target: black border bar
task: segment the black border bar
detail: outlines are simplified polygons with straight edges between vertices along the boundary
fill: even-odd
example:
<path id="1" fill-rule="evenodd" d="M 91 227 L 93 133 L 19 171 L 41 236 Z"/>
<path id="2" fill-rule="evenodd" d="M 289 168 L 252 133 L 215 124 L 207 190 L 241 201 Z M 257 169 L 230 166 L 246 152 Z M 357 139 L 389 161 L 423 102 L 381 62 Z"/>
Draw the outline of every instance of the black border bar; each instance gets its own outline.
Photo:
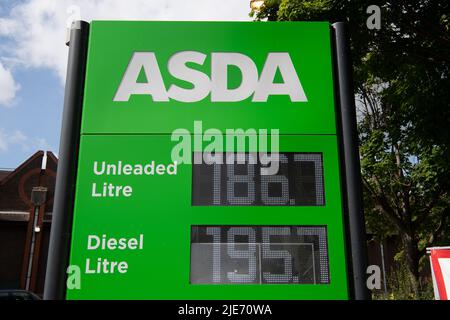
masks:
<path id="1" fill-rule="evenodd" d="M 64 299 L 66 290 L 66 271 L 69 261 L 73 214 L 78 158 L 82 109 L 86 68 L 89 31 L 89 23 L 82 21 L 76 21 L 72 24 L 70 32 L 69 53 L 63 112 L 58 166 L 55 189 L 55 193 L 49 249 L 44 290 L 44 299 Z"/>
<path id="2" fill-rule="evenodd" d="M 343 194 L 347 244 L 347 263 L 350 298 L 358 300 L 370 300 L 370 294 L 366 285 L 367 251 L 364 216 L 362 197 L 361 175 L 359 157 L 358 140 L 356 120 L 356 110 L 354 96 L 352 73 L 352 66 L 349 45 L 347 27 L 343 21 L 332 24 L 333 46 L 335 70 L 336 106 L 338 127 L 340 131 L 341 179 L 344 183 Z"/>

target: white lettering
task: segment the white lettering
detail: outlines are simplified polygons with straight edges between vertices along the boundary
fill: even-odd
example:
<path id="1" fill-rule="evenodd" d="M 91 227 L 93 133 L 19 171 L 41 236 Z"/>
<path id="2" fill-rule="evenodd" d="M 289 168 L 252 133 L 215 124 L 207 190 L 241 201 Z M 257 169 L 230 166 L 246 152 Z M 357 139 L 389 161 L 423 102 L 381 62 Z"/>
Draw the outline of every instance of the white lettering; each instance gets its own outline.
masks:
<path id="1" fill-rule="evenodd" d="M 174 54 L 169 60 L 167 66 L 169 73 L 175 78 L 192 84 L 192 88 L 184 88 L 172 83 L 167 91 L 159 68 L 155 52 L 134 52 L 115 95 L 112 101 L 128 101 L 132 95 L 150 95 L 155 102 L 169 101 L 169 98 L 178 101 L 191 103 L 203 100 L 211 93 L 211 102 L 237 102 L 247 99 L 253 94 L 252 102 L 266 102 L 270 95 L 289 95 L 291 102 L 306 102 L 307 98 L 304 91 L 290 56 L 288 52 L 272 52 L 268 54 L 260 76 L 256 66 L 252 59 L 244 54 L 233 52 L 211 52 L 211 77 L 200 71 L 188 66 L 187 62 L 203 66 L 207 56 L 203 53 L 195 51 L 182 51 Z M 228 84 L 229 66 L 237 67 L 241 73 L 242 78 L 238 87 L 229 89 Z M 274 83 L 275 76 L 278 71 L 284 81 L 280 83 Z M 146 81 L 137 82 L 142 70 L 146 77 Z M 104 167 L 100 170 L 94 166 L 94 172 L 104 172 Z"/>

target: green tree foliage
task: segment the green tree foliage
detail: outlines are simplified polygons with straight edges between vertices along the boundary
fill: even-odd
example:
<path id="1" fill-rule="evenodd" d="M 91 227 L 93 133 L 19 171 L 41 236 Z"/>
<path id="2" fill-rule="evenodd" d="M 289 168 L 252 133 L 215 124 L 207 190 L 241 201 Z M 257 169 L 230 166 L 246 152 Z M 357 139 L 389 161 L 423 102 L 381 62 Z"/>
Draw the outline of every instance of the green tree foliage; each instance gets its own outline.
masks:
<path id="1" fill-rule="evenodd" d="M 421 264 L 425 263 L 426 247 L 449 243 L 450 187 L 450 15 L 448 0 L 416 0 L 388 2 L 361 0 L 266 0 L 260 11 L 251 13 L 256 20 L 302 21 L 347 21 L 350 32 L 358 122 L 367 229 L 381 238 L 394 234 L 400 236 L 402 247 L 398 255 L 406 267 L 412 296 L 420 297 L 421 284 L 420 273 Z M 381 10 L 381 29 L 371 31 L 365 24 L 370 15 L 366 10 L 371 5 L 378 5 Z"/>

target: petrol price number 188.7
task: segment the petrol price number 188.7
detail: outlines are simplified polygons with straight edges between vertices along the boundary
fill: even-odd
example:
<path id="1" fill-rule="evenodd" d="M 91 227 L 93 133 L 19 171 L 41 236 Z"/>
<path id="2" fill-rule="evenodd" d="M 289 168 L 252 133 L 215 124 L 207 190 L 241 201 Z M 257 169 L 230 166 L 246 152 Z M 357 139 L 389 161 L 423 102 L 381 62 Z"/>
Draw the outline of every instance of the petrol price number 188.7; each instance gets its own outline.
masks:
<path id="1" fill-rule="evenodd" d="M 261 174 L 264 165 L 259 162 L 250 154 L 245 154 L 245 159 L 241 164 L 236 154 L 227 154 L 227 160 L 222 163 L 203 163 L 193 165 L 193 178 L 192 205 L 231 206 L 324 206 L 324 190 L 322 157 L 321 153 L 279 153 L 278 169 L 275 174 L 265 175 Z M 229 161 L 230 155 L 233 160 Z"/>

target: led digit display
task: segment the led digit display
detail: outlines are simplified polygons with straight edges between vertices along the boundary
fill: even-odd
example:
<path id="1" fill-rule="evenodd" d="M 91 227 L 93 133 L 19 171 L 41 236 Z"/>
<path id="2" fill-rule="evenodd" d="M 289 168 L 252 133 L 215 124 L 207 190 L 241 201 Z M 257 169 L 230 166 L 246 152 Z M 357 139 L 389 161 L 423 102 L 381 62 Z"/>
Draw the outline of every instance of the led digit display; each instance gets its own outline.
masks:
<path id="1" fill-rule="evenodd" d="M 194 284 L 329 284 L 329 274 L 326 226 L 191 226 L 191 259 L 190 282 Z"/>
<path id="2" fill-rule="evenodd" d="M 219 206 L 319 206 L 325 205 L 324 194 L 322 153 L 297 153 L 285 152 L 279 154 L 277 161 L 276 172 L 268 172 L 274 160 L 263 164 L 258 157 L 257 153 L 238 154 L 234 153 L 217 153 L 213 155 L 209 154 L 194 153 L 194 159 L 200 159 L 201 163 L 193 164 L 192 204 L 196 206 L 200 205 Z"/>

